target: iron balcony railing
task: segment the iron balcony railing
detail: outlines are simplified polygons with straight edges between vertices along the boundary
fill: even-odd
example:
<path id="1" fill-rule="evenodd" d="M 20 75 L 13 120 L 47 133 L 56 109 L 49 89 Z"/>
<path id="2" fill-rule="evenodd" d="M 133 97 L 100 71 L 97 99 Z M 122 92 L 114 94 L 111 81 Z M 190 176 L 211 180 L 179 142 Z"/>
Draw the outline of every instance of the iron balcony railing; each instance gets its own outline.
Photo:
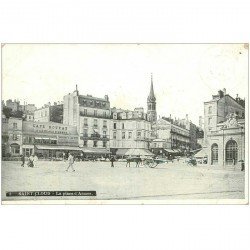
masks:
<path id="1" fill-rule="evenodd" d="M 106 141 L 104 140 L 109 140 L 109 135 L 104 135 L 94 134 L 90 135 L 84 134 L 81 136 L 80 135 L 80 139 L 83 140 L 101 140 Z"/>

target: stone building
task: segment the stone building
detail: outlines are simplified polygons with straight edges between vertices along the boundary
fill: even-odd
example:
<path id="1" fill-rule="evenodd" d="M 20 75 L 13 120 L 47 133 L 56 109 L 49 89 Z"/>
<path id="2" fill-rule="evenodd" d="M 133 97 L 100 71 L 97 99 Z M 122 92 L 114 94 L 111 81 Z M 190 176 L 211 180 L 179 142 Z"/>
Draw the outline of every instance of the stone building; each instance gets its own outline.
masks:
<path id="1" fill-rule="evenodd" d="M 179 120 L 175 120 L 170 117 L 163 117 L 160 119 L 158 119 L 156 123 L 152 125 L 152 127 L 153 135 L 155 139 L 152 141 L 151 146 L 152 152 L 156 153 L 156 155 L 160 149 L 163 153 L 164 150 L 167 155 L 167 153 L 171 154 L 182 153 L 186 152 L 190 150 L 190 135 L 189 131 L 183 123 L 183 121 Z M 163 145 L 163 148 L 161 148 L 161 145 Z"/>
<path id="2" fill-rule="evenodd" d="M 235 165 L 245 159 L 245 117 L 244 100 L 237 96 L 235 99 L 226 93 L 225 89 L 222 91 L 220 90 L 217 95 L 213 95 L 212 100 L 204 103 L 204 145 L 203 149 L 208 157 L 208 164 L 215 165 L 225 166 L 230 165 Z"/>
<path id="3" fill-rule="evenodd" d="M 53 106 L 49 103 L 45 105 L 41 108 L 35 110 L 34 113 L 34 121 L 37 122 L 50 122 L 63 123 L 63 104 L 54 102 Z"/>
<path id="4" fill-rule="evenodd" d="M 77 127 L 77 131 L 79 135 L 79 146 L 83 148 L 83 151 L 87 154 L 96 154 L 105 155 L 109 153 L 109 130 L 111 117 L 110 110 L 110 105 L 109 98 L 106 94 L 104 98 L 98 98 L 91 95 L 79 95 L 79 92 L 76 86 L 76 90 L 72 93 L 70 93 L 63 98 L 63 124 L 73 125 Z"/>
<path id="5" fill-rule="evenodd" d="M 117 155 L 123 156 L 127 150 L 131 148 L 134 149 L 149 149 L 149 145 L 151 138 L 151 122 L 147 118 L 147 114 L 145 113 L 143 108 L 135 108 L 134 111 L 113 108 L 111 109 L 112 119 L 110 125 L 110 145 L 111 151 Z"/>
<path id="6" fill-rule="evenodd" d="M 41 158 L 55 158 L 62 157 L 63 153 L 72 152 L 80 154 L 81 150 L 78 146 L 78 135 L 76 127 L 67 125 L 50 122 L 44 122 L 24 121 L 20 118 L 2 118 L 3 129 L 2 134 L 2 152 L 5 157 L 8 153 L 12 156 L 18 156 L 22 154 L 28 156 L 35 153 Z"/>

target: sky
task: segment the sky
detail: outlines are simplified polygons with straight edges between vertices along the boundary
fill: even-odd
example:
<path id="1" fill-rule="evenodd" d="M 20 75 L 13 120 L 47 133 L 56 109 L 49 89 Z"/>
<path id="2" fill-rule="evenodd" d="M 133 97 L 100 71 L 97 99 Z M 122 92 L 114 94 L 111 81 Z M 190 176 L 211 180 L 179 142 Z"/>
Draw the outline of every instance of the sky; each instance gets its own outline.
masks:
<path id="1" fill-rule="evenodd" d="M 199 116 L 203 114 L 204 101 L 208 101 L 221 89 L 226 88 L 227 93 L 234 97 L 238 94 L 243 98 L 247 98 L 248 88 L 248 46 L 241 44 L 4 44 L 2 48 L 2 100 L 13 99 L 18 99 L 23 102 L 35 104 L 38 108 L 49 102 L 63 101 L 63 96 L 74 91 L 77 83 L 80 94 L 84 95 L 88 94 L 98 97 L 103 97 L 108 94 L 110 101 L 111 107 L 130 109 L 141 107 L 147 108 L 147 97 L 150 90 L 151 72 L 153 76 L 154 90 L 157 102 L 157 116 L 170 116 L 182 119 L 188 114 L 191 121 L 198 125 Z"/>

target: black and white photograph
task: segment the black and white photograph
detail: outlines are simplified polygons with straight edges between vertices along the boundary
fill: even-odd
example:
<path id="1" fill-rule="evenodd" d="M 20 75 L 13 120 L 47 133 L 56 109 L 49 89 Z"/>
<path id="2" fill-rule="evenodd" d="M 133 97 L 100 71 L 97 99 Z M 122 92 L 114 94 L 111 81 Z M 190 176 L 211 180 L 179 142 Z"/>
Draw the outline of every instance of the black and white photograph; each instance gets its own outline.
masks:
<path id="1" fill-rule="evenodd" d="M 248 149 L 247 132 L 248 102 L 248 57 L 249 45 L 245 43 L 226 44 L 55 44 L 1 43 L 2 59 L 2 168 L 2 191 L 1 195 L 3 204 L 43 203 L 52 204 L 228 204 L 248 204 L 248 158 L 246 153 Z"/>

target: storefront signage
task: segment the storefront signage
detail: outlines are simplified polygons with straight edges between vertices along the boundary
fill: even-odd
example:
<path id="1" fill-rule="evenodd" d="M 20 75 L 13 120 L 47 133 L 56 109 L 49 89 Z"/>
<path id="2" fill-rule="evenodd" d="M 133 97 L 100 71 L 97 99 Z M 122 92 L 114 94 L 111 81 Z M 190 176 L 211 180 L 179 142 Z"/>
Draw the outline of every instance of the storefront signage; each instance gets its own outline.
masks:
<path id="1" fill-rule="evenodd" d="M 43 124 L 38 124 L 34 123 L 33 126 L 33 127 L 35 131 L 35 132 L 42 133 L 46 133 L 63 134 L 68 134 L 68 128 L 67 126 L 59 125 Z"/>

